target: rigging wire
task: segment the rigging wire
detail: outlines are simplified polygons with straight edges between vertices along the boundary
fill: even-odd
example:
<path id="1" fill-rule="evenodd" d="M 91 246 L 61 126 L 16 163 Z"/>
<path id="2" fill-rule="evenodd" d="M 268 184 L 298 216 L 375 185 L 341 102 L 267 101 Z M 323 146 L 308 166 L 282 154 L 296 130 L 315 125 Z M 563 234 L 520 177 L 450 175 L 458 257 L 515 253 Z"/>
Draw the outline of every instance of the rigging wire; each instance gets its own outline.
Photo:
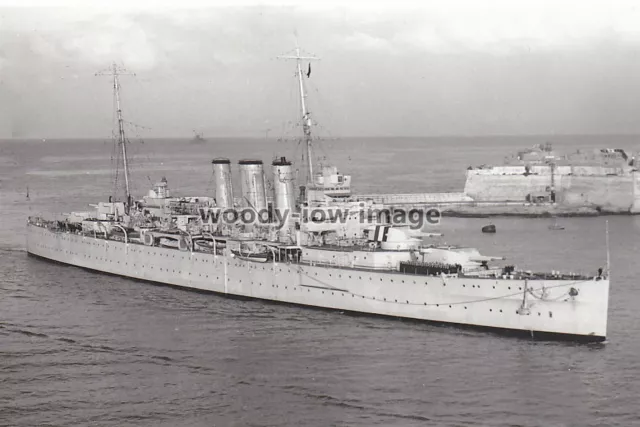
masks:
<path id="1" fill-rule="evenodd" d="M 334 163 L 331 157 L 325 149 L 325 143 L 326 139 L 322 137 L 322 132 L 327 134 L 329 140 L 333 141 L 338 139 L 320 121 L 316 118 L 314 122 L 316 129 L 320 130 L 316 136 L 318 142 L 315 146 L 323 153 L 323 160 L 330 163 Z M 327 108 L 327 104 L 317 87 L 313 83 L 309 83 L 309 85 L 318 96 L 314 96 L 314 101 L 317 105 L 318 109 L 324 112 L 328 117 L 329 122 L 332 122 L 331 114 L 331 110 Z"/>
<path id="2" fill-rule="evenodd" d="M 112 152 L 111 156 L 112 166 L 111 164 L 113 186 L 112 193 L 113 201 L 117 200 L 118 195 L 119 191 L 118 184 L 119 173 L 120 157 L 120 151 L 118 145 L 118 138 L 116 137 L 115 130 L 117 123 L 116 108 L 117 110 L 116 101 L 116 96 L 115 91 L 112 96 L 112 121 L 111 134 L 110 136 L 112 144 Z"/>
<path id="3" fill-rule="evenodd" d="M 147 127 L 139 125 L 130 120 L 123 120 L 123 126 L 126 126 L 125 136 L 126 134 L 125 142 L 128 148 L 128 162 L 130 178 L 130 189 L 133 195 L 140 190 L 138 186 L 138 182 L 136 176 L 142 165 L 139 155 L 139 145 L 145 143 L 140 134 L 140 129 L 151 129 Z M 139 117 L 136 113 L 136 107 L 135 103 L 126 103 L 127 117 Z M 138 77 L 134 74 L 130 76 L 140 87 Z M 132 90 L 126 91 L 124 96 L 125 100 L 128 94 L 132 98 L 131 94 L 133 91 L 133 87 Z M 133 141 L 137 141 L 141 144 L 136 145 Z M 142 98 L 140 95 L 138 98 Z"/>
<path id="4" fill-rule="evenodd" d="M 142 134 L 144 132 L 153 129 L 151 127 L 138 124 L 131 120 L 122 120 L 127 126 L 127 135 L 133 135 L 127 138 L 127 142 L 130 152 L 129 159 L 129 166 L 131 177 L 131 183 L 132 193 L 140 191 L 139 182 L 135 177 L 141 173 L 144 174 L 144 170 L 157 163 L 157 161 L 152 161 L 152 157 L 157 159 L 155 145 L 154 143 L 147 144 Z M 136 87 L 126 93 L 131 94 L 134 89 L 138 91 L 138 98 L 147 99 L 150 97 L 142 95 L 147 91 L 142 84 L 142 79 L 136 75 L 131 76 Z M 127 103 L 128 117 L 140 117 L 137 113 L 137 108 L 135 103 Z M 154 183 L 148 175 L 143 175 L 148 179 L 150 187 Z M 144 144 L 144 149 L 141 148 Z"/>

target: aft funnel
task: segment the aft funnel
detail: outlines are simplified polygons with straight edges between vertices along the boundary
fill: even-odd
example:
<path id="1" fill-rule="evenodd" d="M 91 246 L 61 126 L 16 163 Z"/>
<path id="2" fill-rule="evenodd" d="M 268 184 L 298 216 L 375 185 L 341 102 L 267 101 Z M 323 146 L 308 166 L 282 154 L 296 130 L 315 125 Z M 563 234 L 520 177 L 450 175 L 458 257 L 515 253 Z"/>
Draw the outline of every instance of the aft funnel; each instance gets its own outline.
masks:
<path id="1" fill-rule="evenodd" d="M 274 201 L 274 208 L 282 213 L 286 210 L 293 211 L 295 204 L 294 184 L 295 178 L 291 162 L 287 161 L 285 157 L 281 157 L 280 159 L 274 160 L 272 164 L 275 200 Z"/>
<path id="2" fill-rule="evenodd" d="M 212 160 L 214 174 L 216 193 L 216 205 L 221 208 L 234 208 L 234 202 L 232 186 L 231 167 L 230 160 L 225 158 L 220 158 Z"/>
<path id="3" fill-rule="evenodd" d="M 265 186 L 263 163 L 261 160 L 240 160 L 239 163 L 241 179 L 242 195 L 242 205 L 246 207 L 250 207 L 258 211 L 267 210 L 267 200 Z"/>
<path id="4" fill-rule="evenodd" d="M 280 241 L 293 241 L 293 226 L 294 222 L 292 216 L 294 212 L 295 202 L 294 186 L 295 176 L 293 171 L 291 162 L 287 161 L 285 157 L 273 161 L 272 165 L 274 189 L 274 206 L 275 220 L 280 223 L 278 233 L 280 237 Z"/>

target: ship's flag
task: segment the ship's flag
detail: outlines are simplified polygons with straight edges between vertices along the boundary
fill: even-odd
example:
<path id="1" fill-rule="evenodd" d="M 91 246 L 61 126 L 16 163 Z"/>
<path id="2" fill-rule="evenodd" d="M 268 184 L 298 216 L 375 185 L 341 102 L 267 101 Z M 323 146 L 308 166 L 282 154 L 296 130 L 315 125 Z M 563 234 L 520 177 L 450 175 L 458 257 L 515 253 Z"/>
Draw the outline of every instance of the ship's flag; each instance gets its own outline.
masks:
<path id="1" fill-rule="evenodd" d="M 373 239 L 369 239 L 371 240 L 381 242 L 386 242 L 387 238 L 387 235 L 390 227 L 388 226 L 376 226 Z"/>
<path id="2" fill-rule="evenodd" d="M 310 62 L 308 66 L 307 76 L 309 79 L 311 72 L 311 66 Z"/>

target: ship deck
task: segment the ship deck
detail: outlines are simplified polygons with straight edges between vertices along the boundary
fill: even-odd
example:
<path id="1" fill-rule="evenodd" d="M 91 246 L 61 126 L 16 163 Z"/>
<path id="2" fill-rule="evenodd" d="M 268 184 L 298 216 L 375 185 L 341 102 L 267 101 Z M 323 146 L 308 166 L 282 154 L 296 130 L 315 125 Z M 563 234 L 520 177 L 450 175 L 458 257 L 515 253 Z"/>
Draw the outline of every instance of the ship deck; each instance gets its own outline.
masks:
<path id="1" fill-rule="evenodd" d="M 345 265 L 334 262 L 308 261 L 308 260 L 292 258 L 293 259 L 279 259 L 274 262 L 285 262 L 289 264 L 324 267 L 350 271 L 370 272 L 375 271 L 404 276 L 408 275 L 418 277 L 453 277 L 479 279 L 495 281 L 504 280 L 591 280 L 597 277 L 579 274 L 555 274 L 543 272 L 518 271 L 508 275 L 482 274 L 482 270 L 452 274 L 432 274 L 414 273 L 385 267 L 379 268 Z M 106 237 L 102 234 L 93 234 L 77 231 L 69 231 L 57 228 L 54 221 L 39 222 L 30 220 L 31 225 L 47 229 L 51 232 L 63 234 L 73 234 L 87 238 L 119 242 L 142 246 L 146 246 L 139 238 L 132 239 L 125 239 L 123 235 L 110 236 Z M 332 251 L 353 252 L 357 246 L 346 247 L 336 245 L 316 246 L 300 246 L 284 245 L 280 243 L 254 240 L 253 242 L 278 246 L 282 249 L 318 249 Z M 205 255 L 220 256 L 204 250 L 199 250 L 196 244 L 192 251 Z M 385 252 L 381 249 L 362 248 L 358 246 L 358 250 L 363 250 L 373 252 L 377 251 Z M 183 252 L 178 248 L 164 247 L 168 249 Z M 248 240 L 236 240 L 243 243 Z M 212 236 L 217 237 L 226 238 L 223 236 Z"/>

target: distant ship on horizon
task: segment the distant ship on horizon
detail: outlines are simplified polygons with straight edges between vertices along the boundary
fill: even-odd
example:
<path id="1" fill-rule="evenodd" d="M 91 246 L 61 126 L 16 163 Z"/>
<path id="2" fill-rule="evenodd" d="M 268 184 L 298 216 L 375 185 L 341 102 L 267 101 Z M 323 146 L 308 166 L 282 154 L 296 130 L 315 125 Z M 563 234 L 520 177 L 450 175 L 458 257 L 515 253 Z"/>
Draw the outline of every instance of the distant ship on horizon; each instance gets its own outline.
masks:
<path id="1" fill-rule="evenodd" d="M 195 130 L 193 130 L 194 136 L 191 140 L 190 142 L 192 143 L 199 144 L 206 142 L 206 140 L 203 136 L 203 134 L 202 132 L 198 132 Z"/>

